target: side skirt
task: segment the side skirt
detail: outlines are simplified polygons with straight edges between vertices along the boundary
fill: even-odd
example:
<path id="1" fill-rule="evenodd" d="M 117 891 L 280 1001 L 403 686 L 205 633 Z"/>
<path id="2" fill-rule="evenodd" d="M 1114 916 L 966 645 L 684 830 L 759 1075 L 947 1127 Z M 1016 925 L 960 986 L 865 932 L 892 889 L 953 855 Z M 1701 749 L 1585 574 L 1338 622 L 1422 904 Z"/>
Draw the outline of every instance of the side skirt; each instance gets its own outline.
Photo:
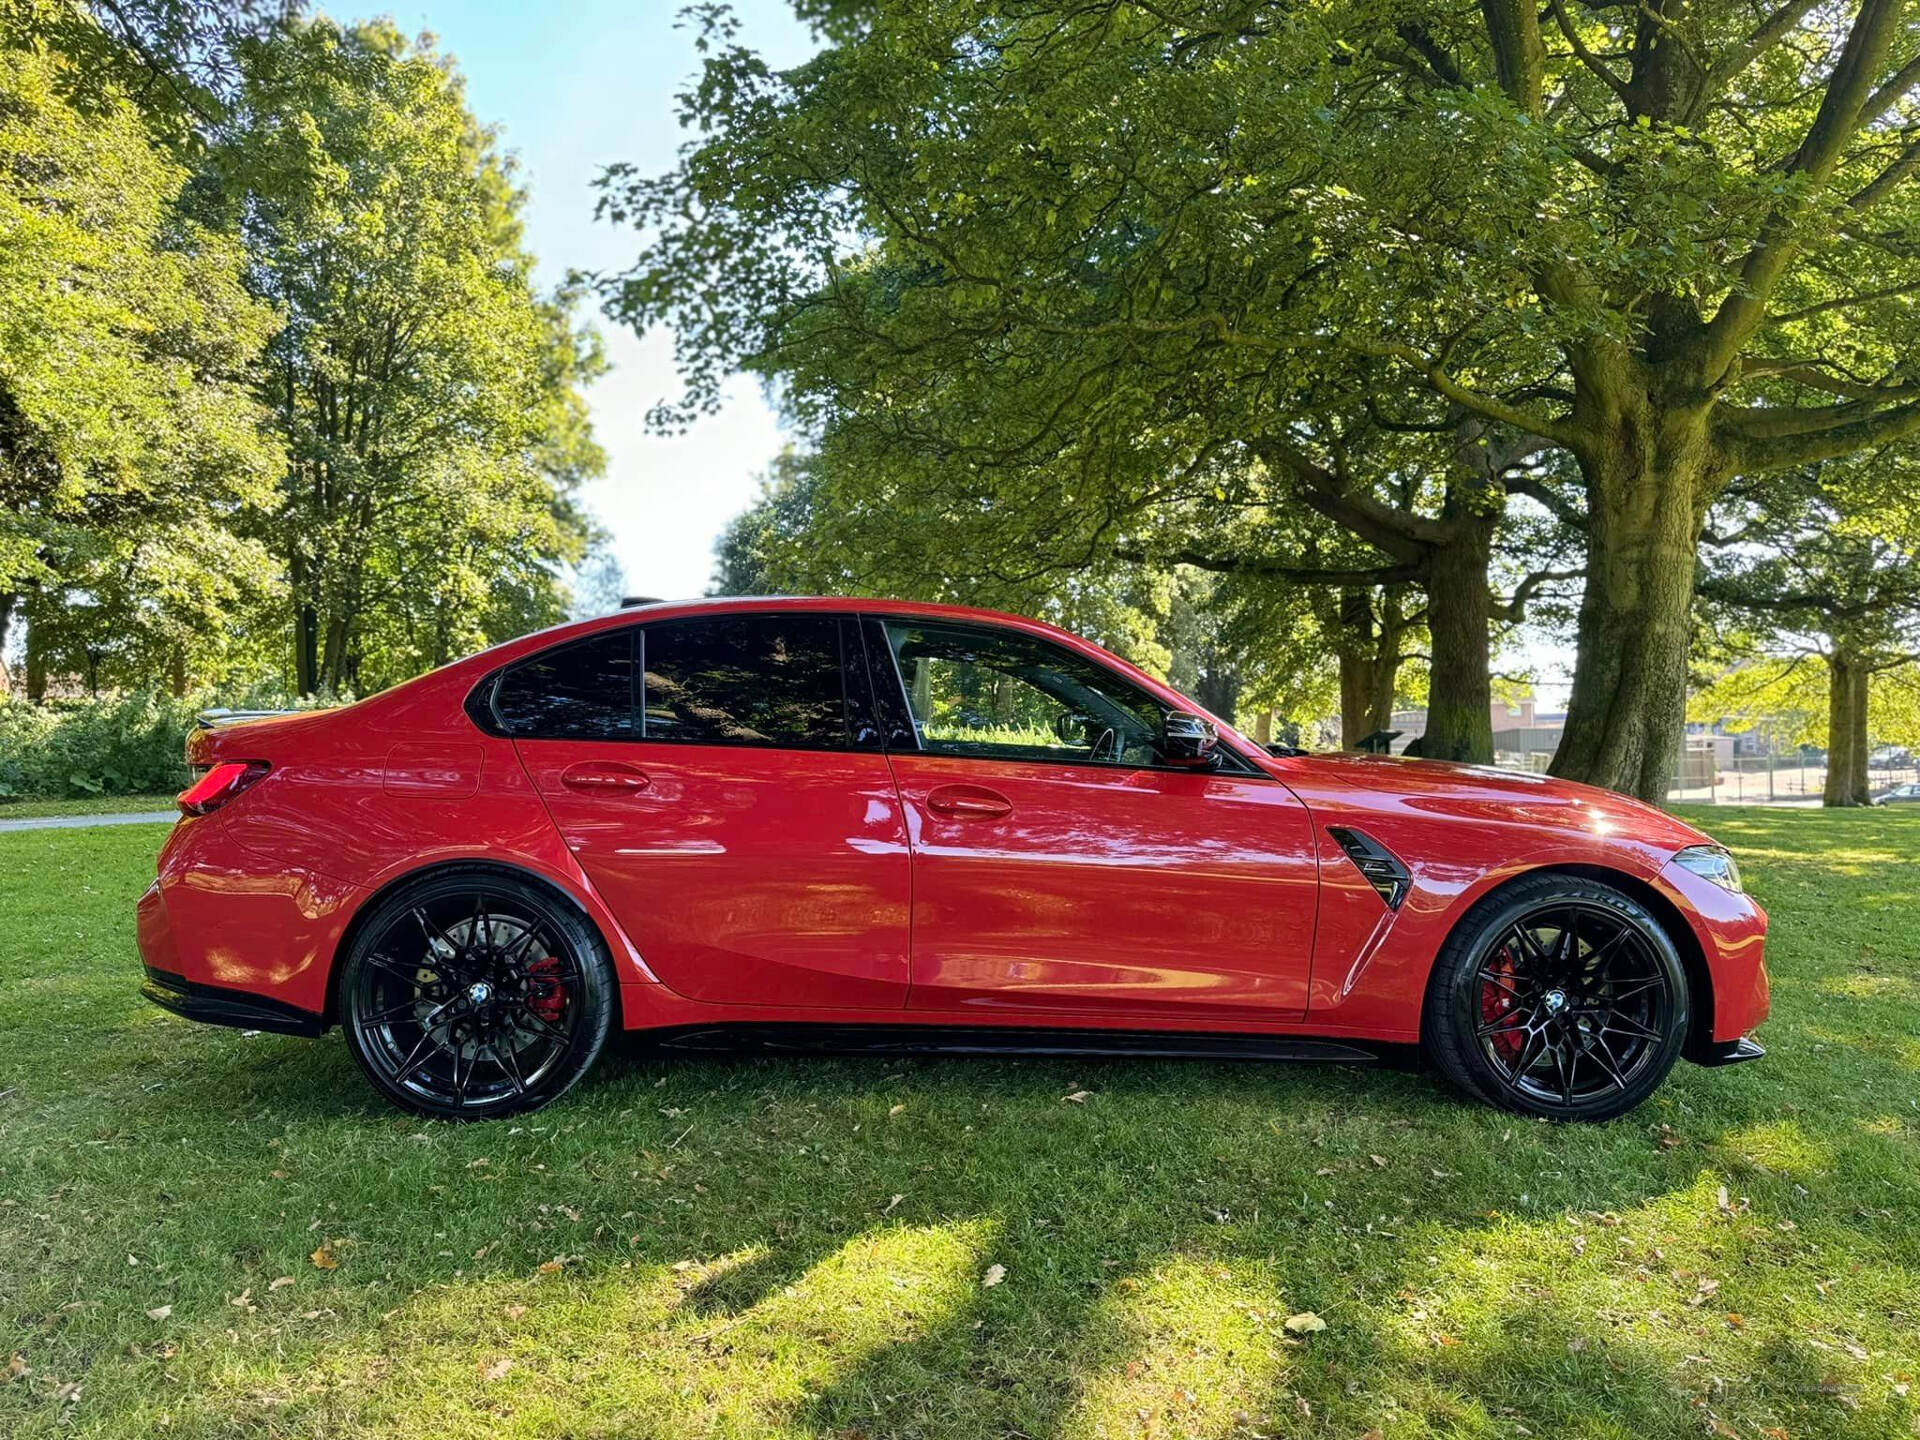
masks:
<path id="1" fill-rule="evenodd" d="M 743 1023 L 630 1032 L 635 1040 L 672 1051 L 901 1055 L 1076 1057 L 1126 1057 L 1367 1063 L 1393 1058 L 1392 1052 L 1407 1047 L 1360 1045 L 1307 1037 L 1213 1033 L 1052 1029 L 1042 1027 L 899 1025 L 850 1026 L 829 1024 Z"/>

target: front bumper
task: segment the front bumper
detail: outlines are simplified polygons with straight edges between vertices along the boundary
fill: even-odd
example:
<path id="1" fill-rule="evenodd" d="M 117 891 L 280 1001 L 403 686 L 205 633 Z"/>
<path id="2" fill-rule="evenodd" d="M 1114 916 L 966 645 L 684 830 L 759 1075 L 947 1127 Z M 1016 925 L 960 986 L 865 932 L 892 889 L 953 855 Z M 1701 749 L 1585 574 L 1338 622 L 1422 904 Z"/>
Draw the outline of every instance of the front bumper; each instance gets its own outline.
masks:
<path id="1" fill-rule="evenodd" d="M 205 1023 L 283 1034 L 311 1037 L 322 1035 L 327 1027 L 322 1016 L 264 997 L 190 981 L 180 976 L 148 965 L 141 994 L 153 1003 L 183 1017 Z"/>
<path id="2" fill-rule="evenodd" d="M 1703 1046 L 1687 1055 L 1692 1062 L 1705 1067 L 1716 1068 L 1761 1059 L 1767 1054 L 1764 1047 L 1750 1037 L 1742 1037 L 1736 1040 L 1717 1042 Z"/>

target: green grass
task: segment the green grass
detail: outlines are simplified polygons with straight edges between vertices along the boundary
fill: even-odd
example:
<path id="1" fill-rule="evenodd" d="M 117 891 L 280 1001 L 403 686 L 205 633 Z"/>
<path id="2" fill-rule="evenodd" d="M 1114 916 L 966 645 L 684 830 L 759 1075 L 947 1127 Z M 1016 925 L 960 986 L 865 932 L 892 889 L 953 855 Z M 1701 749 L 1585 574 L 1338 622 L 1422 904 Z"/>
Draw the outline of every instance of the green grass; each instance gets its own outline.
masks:
<path id="1" fill-rule="evenodd" d="M 1499 1437 L 1898 1436 L 1915 1433 L 1920 1375 L 1920 869 L 1920 816 L 1719 810 L 1707 815 L 1772 913 L 1776 1009 L 1765 1063 L 1712 1073 L 1685 1066 L 1641 1112 L 1606 1127 L 1547 1127 L 1460 1103 L 1428 1075 L 1337 1067 L 1137 1063 L 657 1058 L 629 1045 L 556 1108 L 524 1120 L 463 1127 L 419 1122 L 373 1101 L 336 1036 L 313 1043 L 195 1027 L 140 1003 L 130 917 L 160 832 L 122 829 L 0 836 L 0 1436 L 1123 1436 Z M 1295 1337 L 1284 1320 L 1310 1310 L 1327 1328 Z"/>
<path id="2" fill-rule="evenodd" d="M 98 796 L 75 799 L 46 800 L 42 799 L 14 800 L 0 798 L 0 820 L 61 816 L 175 811 L 175 794 Z"/>

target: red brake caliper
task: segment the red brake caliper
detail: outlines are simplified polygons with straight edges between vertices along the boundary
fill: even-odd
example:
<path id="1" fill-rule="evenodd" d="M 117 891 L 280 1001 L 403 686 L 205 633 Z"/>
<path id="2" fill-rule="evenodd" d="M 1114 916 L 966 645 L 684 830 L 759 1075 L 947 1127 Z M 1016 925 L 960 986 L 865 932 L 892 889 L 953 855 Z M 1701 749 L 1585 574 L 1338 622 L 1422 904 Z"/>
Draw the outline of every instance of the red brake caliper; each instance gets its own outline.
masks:
<path id="1" fill-rule="evenodd" d="M 539 1018 L 557 1024 L 564 1014 L 567 998 L 565 985 L 556 977 L 562 966 L 556 957 L 548 956 L 534 962 L 527 969 L 532 982 L 527 1007 Z"/>
<path id="2" fill-rule="evenodd" d="M 1514 996 L 1509 990 L 1489 979 L 1483 983 L 1480 1008 L 1482 1023 L 1492 1024 L 1514 1008 Z M 1524 1034 L 1518 1026 L 1495 1031 L 1490 1038 L 1495 1049 L 1506 1061 L 1513 1061 L 1520 1048 Z M 1500 955 L 1488 968 L 1488 973 L 1512 984 L 1515 972 L 1509 952 L 1503 949 Z"/>

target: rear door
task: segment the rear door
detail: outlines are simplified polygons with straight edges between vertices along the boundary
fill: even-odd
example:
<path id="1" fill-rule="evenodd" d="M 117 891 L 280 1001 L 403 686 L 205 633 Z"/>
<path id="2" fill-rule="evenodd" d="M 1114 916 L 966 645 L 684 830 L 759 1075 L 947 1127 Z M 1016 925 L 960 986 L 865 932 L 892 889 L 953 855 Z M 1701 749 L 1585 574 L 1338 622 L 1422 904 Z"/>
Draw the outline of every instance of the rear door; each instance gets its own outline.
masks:
<path id="1" fill-rule="evenodd" d="M 904 824 L 890 770 L 863 708 L 864 671 L 850 664 L 861 644 L 854 621 L 815 611 L 779 611 L 760 614 L 727 612 L 660 621 L 595 636 L 519 665 L 502 676 L 493 703 L 566 842 L 657 976 L 683 996 L 715 1004 L 850 1009 L 899 1009 L 909 984 L 909 860 Z"/>
<path id="2" fill-rule="evenodd" d="M 1306 1011 L 1318 886 L 1316 854 L 1308 811 L 1286 787 L 1235 755 L 1207 773 L 1165 765 L 1154 750 L 1166 706 L 1124 676 L 1045 637 L 999 625 L 887 619 L 868 626 L 875 690 L 913 846 L 913 1009 L 1101 1013 L 1117 1024 L 1159 1026 L 1206 1018 L 1297 1017 Z"/>

